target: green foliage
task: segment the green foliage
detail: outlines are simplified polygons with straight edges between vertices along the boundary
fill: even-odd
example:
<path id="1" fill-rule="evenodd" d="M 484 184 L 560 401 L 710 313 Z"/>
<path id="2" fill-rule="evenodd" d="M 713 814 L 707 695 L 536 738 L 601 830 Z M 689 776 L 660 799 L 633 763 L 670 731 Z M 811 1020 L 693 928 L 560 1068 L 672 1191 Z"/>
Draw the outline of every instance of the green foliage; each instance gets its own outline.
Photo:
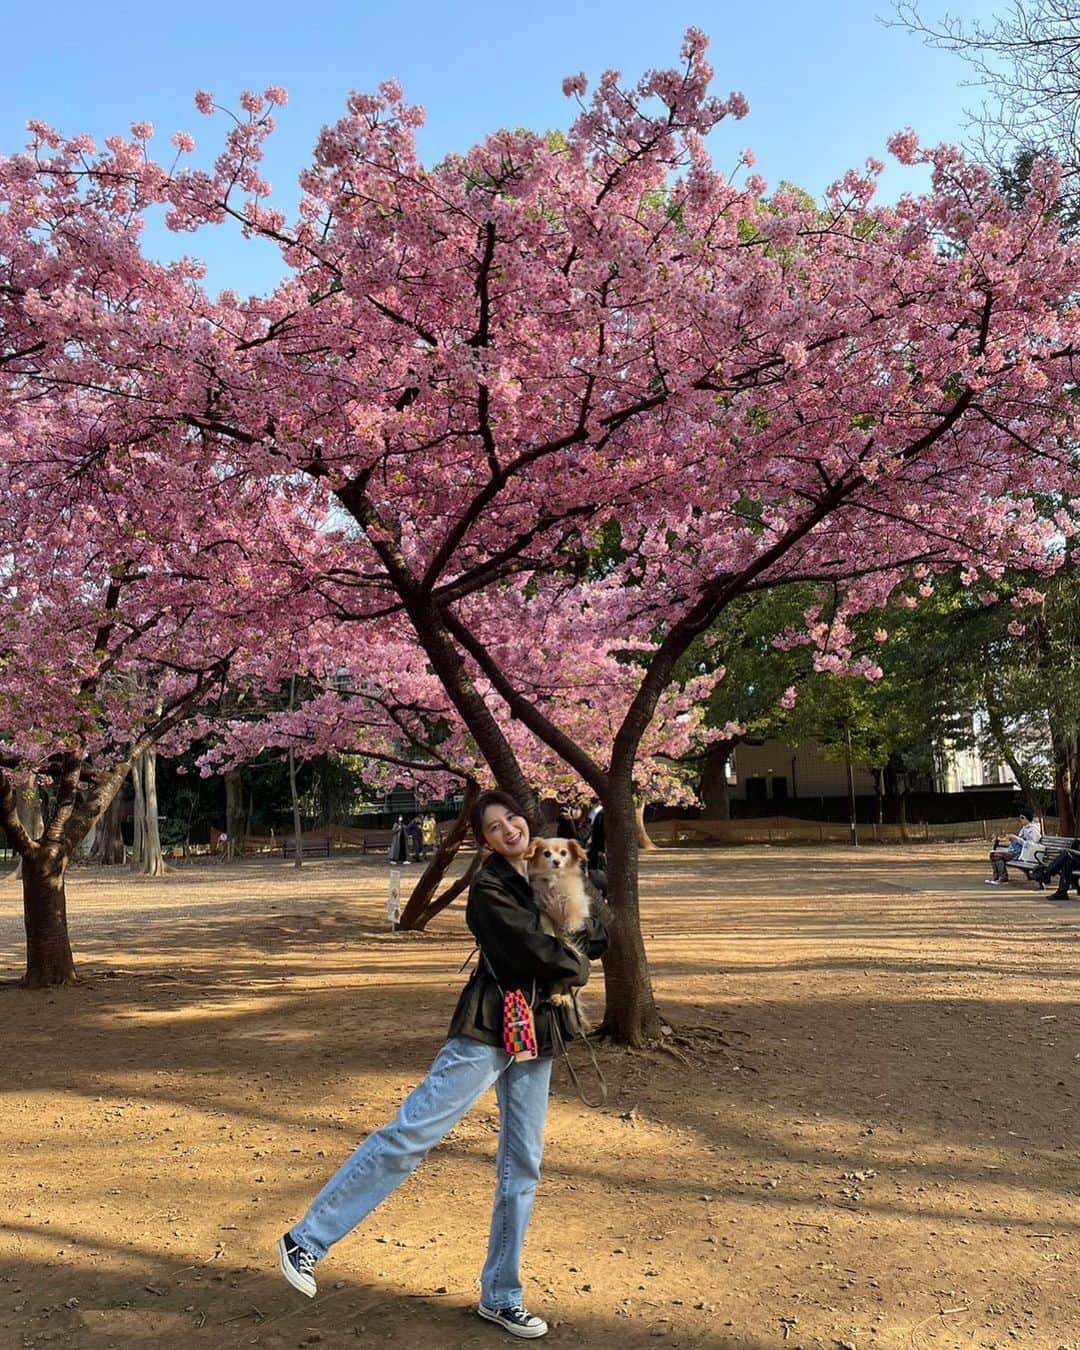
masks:
<path id="1" fill-rule="evenodd" d="M 806 586 L 781 588 L 758 595 L 744 595 L 728 606 L 718 624 L 692 646 L 680 668 L 682 679 L 723 666 L 727 673 L 711 696 L 708 709 L 708 724 L 718 728 L 730 721 L 745 727 L 748 736 L 757 739 L 781 734 L 788 716 L 779 704 L 786 687 L 807 678 L 811 662 L 805 648 L 782 652 L 773 645 L 774 636 L 785 628 L 802 623 L 802 611 L 817 600 L 816 589 Z"/>

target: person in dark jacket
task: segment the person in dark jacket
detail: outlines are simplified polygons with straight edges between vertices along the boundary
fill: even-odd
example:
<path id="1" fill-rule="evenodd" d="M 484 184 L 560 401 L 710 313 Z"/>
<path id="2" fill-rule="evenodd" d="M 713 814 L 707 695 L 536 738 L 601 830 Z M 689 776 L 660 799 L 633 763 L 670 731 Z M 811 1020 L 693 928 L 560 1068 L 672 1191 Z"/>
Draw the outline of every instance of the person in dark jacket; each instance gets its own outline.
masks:
<path id="1" fill-rule="evenodd" d="M 1034 867 L 1030 874 L 1033 880 L 1044 883 L 1057 876 L 1058 880 L 1056 891 L 1048 899 L 1056 901 L 1068 901 L 1070 888 L 1075 884 L 1080 899 L 1080 838 L 1072 838 L 1071 847 L 1061 850 L 1051 863 Z"/>
<path id="2" fill-rule="evenodd" d="M 475 838 L 491 852 L 471 884 L 465 919 L 479 946 L 479 961 L 458 1000 L 445 1043 L 423 1082 L 406 1099 L 393 1121 L 369 1137 L 318 1193 L 302 1220 L 278 1241 L 280 1271 L 293 1287 L 310 1297 L 316 1293 L 315 1265 L 405 1179 L 486 1090 L 495 1086 L 500 1115 L 496 1192 L 478 1314 L 520 1338 L 537 1338 L 547 1333 L 547 1323 L 524 1310 L 519 1262 L 539 1178 L 552 1060 L 571 1031 L 549 998 L 552 985 L 584 986 L 591 962 L 606 950 L 607 934 L 598 918 L 574 942 L 543 931 L 541 911 L 527 879 L 525 856 L 531 838 L 528 824 L 514 800 L 500 791 L 479 796 L 471 818 Z M 509 991 L 520 991 L 534 1010 L 537 1055 L 532 1058 L 513 1057 L 503 1046 L 503 999 Z"/>

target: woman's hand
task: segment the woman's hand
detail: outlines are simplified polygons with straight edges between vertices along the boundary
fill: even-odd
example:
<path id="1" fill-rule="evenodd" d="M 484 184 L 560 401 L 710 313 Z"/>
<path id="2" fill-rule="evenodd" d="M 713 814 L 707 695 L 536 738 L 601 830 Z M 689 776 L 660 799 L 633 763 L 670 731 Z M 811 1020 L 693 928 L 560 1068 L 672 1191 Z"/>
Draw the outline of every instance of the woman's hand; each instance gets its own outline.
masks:
<path id="1" fill-rule="evenodd" d="M 545 886 L 535 891 L 537 903 L 542 913 L 548 917 L 559 932 L 564 932 L 567 926 L 568 920 L 565 900 L 555 895 Z"/>

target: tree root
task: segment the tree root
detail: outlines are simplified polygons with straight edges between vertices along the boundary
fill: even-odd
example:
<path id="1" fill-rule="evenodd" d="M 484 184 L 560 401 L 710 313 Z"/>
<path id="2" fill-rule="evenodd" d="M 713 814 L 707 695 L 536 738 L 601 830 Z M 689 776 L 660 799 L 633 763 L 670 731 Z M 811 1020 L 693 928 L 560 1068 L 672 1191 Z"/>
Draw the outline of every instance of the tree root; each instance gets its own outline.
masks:
<path id="1" fill-rule="evenodd" d="M 62 988 L 86 988 L 88 983 L 78 972 L 73 971 L 62 979 L 56 980 L 36 978 L 25 975 L 16 982 L 16 987 L 30 991 L 38 991 Z"/>

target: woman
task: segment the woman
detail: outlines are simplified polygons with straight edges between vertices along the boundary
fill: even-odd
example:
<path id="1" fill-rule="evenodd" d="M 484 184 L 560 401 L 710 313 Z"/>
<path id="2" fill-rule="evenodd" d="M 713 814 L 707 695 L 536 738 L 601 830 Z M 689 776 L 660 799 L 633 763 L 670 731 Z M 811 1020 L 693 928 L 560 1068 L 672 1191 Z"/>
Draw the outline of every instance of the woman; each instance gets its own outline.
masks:
<path id="1" fill-rule="evenodd" d="M 989 856 L 992 866 L 993 877 L 986 879 L 986 884 L 1000 885 L 1008 882 L 1007 861 L 1020 859 L 1029 860 L 1025 853 L 1032 854 L 1043 833 L 1031 810 L 1024 809 L 1019 812 L 1019 833 L 1007 835 L 1008 844 L 992 849 Z"/>
<path id="2" fill-rule="evenodd" d="M 604 952 L 608 940 L 602 922 L 592 919 L 580 947 L 542 931 L 540 910 L 528 882 L 525 856 L 530 840 L 529 826 L 515 800 L 504 792 L 481 793 L 470 819 L 477 846 L 491 851 L 470 887 L 465 919 L 481 950 L 476 967 L 458 1000 L 446 1042 L 423 1081 L 406 1100 L 394 1120 L 367 1139 L 317 1195 L 303 1219 L 278 1241 L 280 1271 L 292 1286 L 311 1298 L 316 1292 L 314 1265 L 402 1182 L 488 1088 L 495 1085 L 500 1114 L 496 1193 L 486 1260 L 481 1277 L 480 1316 L 523 1338 L 546 1335 L 547 1323 L 524 1310 L 519 1261 L 538 1181 L 553 1055 L 571 1029 L 554 1021 L 562 1013 L 546 1000 L 552 984 L 584 985 L 590 962 Z M 503 1049 L 503 996 L 509 990 L 521 990 L 534 1007 L 538 1058 L 514 1059 Z"/>

